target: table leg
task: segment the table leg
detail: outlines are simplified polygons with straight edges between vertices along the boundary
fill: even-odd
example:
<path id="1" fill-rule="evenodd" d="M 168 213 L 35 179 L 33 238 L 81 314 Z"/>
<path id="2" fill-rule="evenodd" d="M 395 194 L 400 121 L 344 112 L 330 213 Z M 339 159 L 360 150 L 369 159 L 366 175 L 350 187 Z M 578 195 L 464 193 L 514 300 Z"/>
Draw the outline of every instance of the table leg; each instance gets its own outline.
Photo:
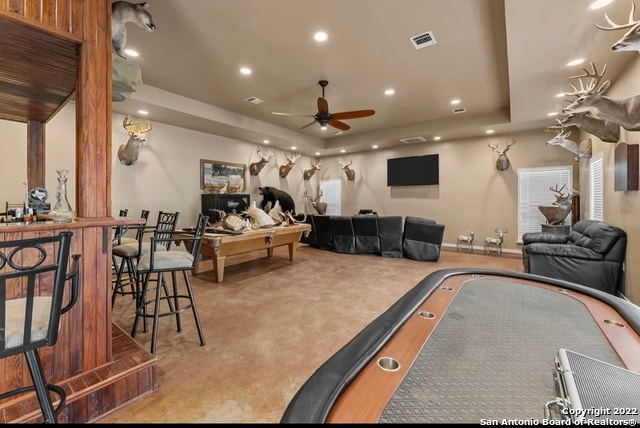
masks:
<path id="1" fill-rule="evenodd" d="M 289 260 L 292 261 L 294 260 L 294 257 L 296 253 L 297 248 L 299 243 L 297 242 L 293 242 L 289 244 L 288 243 L 289 251 Z"/>
<path id="2" fill-rule="evenodd" d="M 226 256 L 220 256 L 216 257 L 213 257 L 212 260 L 213 260 L 214 274 L 216 278 L 216 281 L 220 283 L 223 282 L 224 272 L 224 267 Z"/>

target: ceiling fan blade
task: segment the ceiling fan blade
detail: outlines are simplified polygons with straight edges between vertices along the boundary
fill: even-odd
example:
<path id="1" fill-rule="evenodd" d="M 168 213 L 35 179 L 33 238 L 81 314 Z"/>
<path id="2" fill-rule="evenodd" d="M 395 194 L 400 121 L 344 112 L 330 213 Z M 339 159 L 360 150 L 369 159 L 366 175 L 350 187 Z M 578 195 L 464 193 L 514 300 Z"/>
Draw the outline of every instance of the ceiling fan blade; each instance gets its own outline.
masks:
<path id="1" fill-rule="evenodd" d="M 308 127 L 316 123 L 316 120 L 313 121 L 304 126 L 298 129 L 303 129 Z"/>
<path id="2" fill-rule="evenodd" d="M 375 110 L 360 110 L 356 111 L 353 111 L 333 113 L 331 118 L 340 120 L 349 119 L 359 118 L 371 116 L 375 114 Z"/>
<path id="3" fill-rule="evenodd" d="M 327 122 L 327 124 L 337 129 L 344 131 L 346 131 L 350 129 L 349 125 L 334 118 L 333 118 Z"/>
<path id="4" fill-rule="evenodd" d="M 289 116 L 304 117 L 314 117 L 314 115 L 302 114 L 285 113 L 281 112 L 272 112 L 272 114 L 277 115 Z"/>
<path id="5" fill-rule="evenodd" d="M 328 115 L 329 113 L 328 103 L 326 99 L 322 97 L 318 97 L 318 103 L 317 101 L 318 109 L 318 113 L 321 115 Z"/>

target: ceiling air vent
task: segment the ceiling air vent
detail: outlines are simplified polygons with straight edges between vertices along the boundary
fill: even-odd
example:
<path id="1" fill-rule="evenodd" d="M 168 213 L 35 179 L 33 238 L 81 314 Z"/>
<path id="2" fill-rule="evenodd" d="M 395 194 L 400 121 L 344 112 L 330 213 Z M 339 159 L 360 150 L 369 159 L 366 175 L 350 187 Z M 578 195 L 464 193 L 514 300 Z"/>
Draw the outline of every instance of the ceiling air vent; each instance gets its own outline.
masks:
<path id="1" fill-rule="evenodd" d="M 452 112 L 458 114 L 458 113 L 462 113 L 466 112 L 466 109 L 464 108 L 455 108 L 457 109 L 452 109 Z"/>
<path id="2" fill-rule="evenodd" d="M 420 136 L 415 136 L 417 137 L 409 137 L 400 139 L 400 141 L 406 144 L 410 144 L 417 143 L 426 142 L 425 138 L 424 138 Z"/>
<path id="3" fill-rule="evenodd" d="M 254 96 L 250 96 L 252 97 L 245 98 L 245 102 L 246 101 L 253 104 L 260 104 L 264 102 L 265 101 Z"/>
<path id="4" fill-rule="evenodd" d="M 437 43 L 435 37 L 431 31 L 428 31 L 424 33 L 416 36 L 411 37 L 411 41 L 416 49 L 420 49 Z"/>

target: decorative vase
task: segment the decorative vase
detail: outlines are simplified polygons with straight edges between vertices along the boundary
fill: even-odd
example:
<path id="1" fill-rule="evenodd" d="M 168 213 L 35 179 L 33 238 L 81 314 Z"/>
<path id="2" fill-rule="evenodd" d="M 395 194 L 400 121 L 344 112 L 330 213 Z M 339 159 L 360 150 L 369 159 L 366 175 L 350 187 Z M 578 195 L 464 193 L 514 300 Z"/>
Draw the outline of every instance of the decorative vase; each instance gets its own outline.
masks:
<path id="1" fill-rule="evenodd" d="M 56 170 L 58 174 L 58 184 L 56 196 L 56 202 L 54 208 L 48 213 L 55 223 L 62 223 L 71 222 L 74 217 L 74 213 L 71 209 L 71 207 L 67 197 L 67 186 L 66 188 L 68 170 Z"/>

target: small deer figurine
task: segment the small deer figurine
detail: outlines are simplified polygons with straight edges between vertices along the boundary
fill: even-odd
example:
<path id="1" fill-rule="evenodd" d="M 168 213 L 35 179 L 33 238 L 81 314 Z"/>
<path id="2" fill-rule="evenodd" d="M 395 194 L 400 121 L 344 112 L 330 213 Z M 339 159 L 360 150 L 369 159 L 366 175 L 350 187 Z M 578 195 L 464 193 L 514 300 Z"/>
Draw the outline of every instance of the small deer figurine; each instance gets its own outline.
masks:
<path id="1" fill-rule="evenodd" d="M 112 3 L 112 17 L 111 22 L 112 44 L 113 51 L 119 56 L 126 59 L 124 52 L 127 36 L 126 27 L 126 23 L 130 22 L 135 24 L 139 27 L 145 29 L 150 32 L 154 31 L 156 28 L 151 15 L 147 10 L 149 6 L 148 2 L 139 3 L 131 3 L 124 1 L 117 1 Z"/>
<path id="2" fill-rule="evenodd" d="M 511 143 L 507 143 L 506 147 L 504 149 L 500 149 L 496 144 L 490 143 L 488 145 L 494 152 L 499 153 L 495 163 L 497 170 L 502 171 L 506 170 L 510 167 L 510 162 L 506 154 L 509 149 L 517 142 L 513 138 Z"/>
<path id="3" fill-rule="evenodd" d="M 267 153 L 263 156 L 261 153 L 262 146 L 257 146 L 257 153 L 261 158 L 261 160 L 250 164 L 249 167 L 250 175 L 257 176 L 263 168 L 269 161 L 274 155 L 273 150 L 269 146 Z"/>
<path id="4" fill-rule="evenodd" d="M 122 165 L 132 165 L 137 161 L 140 143 L 144 143 L 146 140 L 146 133 L 152 129 L 150 122 L 146 119 L 133 119 L 127 116 L 123 120 L 123 126 L 129 135 L 129 139 L 125 145 L 120 145 L 118 151 L 118 157 Z"/>
<path id="5" fill-rule="evenodd" d="M 279 169 L 279 174 L 281 178 L 286 178 L 298 159 L 299 159 L 301 155 L 299 151 L 295 154 L 293 154 L 288 152 L 284 154 L 287 160 L 287 163 L 280 166 Z"/>
<path id="6" fill-rule="evenodd" d="M 320 202 L 320 200 L 323 195 L 323 193 L 321 189 L 319 193 L 315 198 L 311 196 L 305 191 L 304 197 L 309 198 L 313 207 L 318 213 L 319 214 L 326 214 L 327 204 L 326 202 Z"/>
<path id="7" fill-rule="evenodd" d="M 312 161 L 312 164 L 310 169 L 306 170 L 304 170 L 303 175 L 304 181 L 308 180 L 314 175 L 317 170 L 320 170 L 321 166 L 324 164 L 324 160 L 319 160 L 321 161 Z"/>
<path id="8" fill-rule="evenodd" d="M 354 181 L 355 177 L 355 171 L 349 167 L 352 163 L 352 160 L 351 160 L 347 162 L 342 160 L 341 156 L 338 160 L 338 162 L 341 166 L 342 169 L 345 173 L 349 181 Z"/>
<path id="9" fill-rule="evenodd" d="M 457 246 L 456 248 L 458 252 L 465 247 L 472 253 L 473 251 L 474 232 L 472 231 L 467 231 L 468 235 L 459 235 L 457 238 Z"/>
<path id="10" fill-rule="evenodd" d="M 497 238 L 489 237 L 485 238 L 484 252 L 488 254 L 493 247 L 498 254 L 502 255 L 502 247 L 504 239 L 504 236 L 509 230 L 496 228 L 495 233 L 497 234 Z"/>

